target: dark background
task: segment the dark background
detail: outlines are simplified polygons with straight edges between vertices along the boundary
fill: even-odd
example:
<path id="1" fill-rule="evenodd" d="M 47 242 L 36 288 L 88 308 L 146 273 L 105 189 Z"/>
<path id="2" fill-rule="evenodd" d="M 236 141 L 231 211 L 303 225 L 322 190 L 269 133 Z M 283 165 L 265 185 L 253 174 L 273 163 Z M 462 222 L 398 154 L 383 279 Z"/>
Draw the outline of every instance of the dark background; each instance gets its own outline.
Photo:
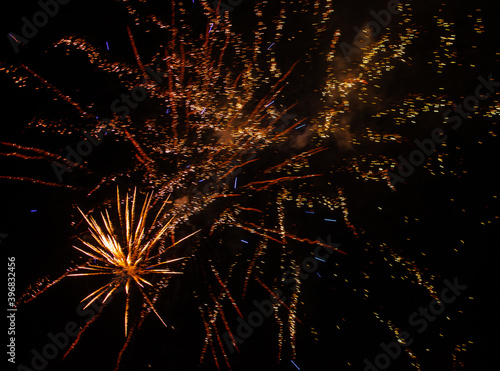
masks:
<path id="1" fill-rule="evenodd" d="M 495 123 L 498 119 L 474 116 L 449 135 L 445 167 L 459 174 L 433 176 L 420 167 L 394 194 L 380 185 L 361 184 L 346 180 L 345 186 L 353 224 L 364 228 L 367 233 L 360 239 L 354 238 L 345 225 L 339 222 L 334 229 L 322 220 L 333 215 L 297 216 L 297 223 L 313 237 L 330 235 L 351 254 L 338 257 L 320 266 L 321 279 L 315 277 L 305 281 L 303 301 L 299 314 L 305 324 L 298 329 L 296 364 L 303 370 L 361 370 L 364 357 L 373 360 L 380 351 L 378 343 L 394 341 L 394 335 L 374 319 L 373 312 L 416 335 L 411 348 L 424 370 L 455 370 L 453 354 L 462 362 L 465 370 L 498 370 L 497 353 L 499 342 L 496 333 L 499 282 L 498 177 L 499 141 L 488 132 L 498 133 Z M 82 103 L 97 102 L 96 111 L 105 115 L 119 84 L 103 74 L 90 70 L 80 57 L 47 50 L 52 43 L 69 34 L 84 35 L 89 42 L 99 45 L 109 42 L 111 59 L 133 61 L 126 29 L 134 24 L 120 2 L 73 0 L 60 11 L 18 55 L 14 54 L 6 36 L 8 32 L 20 33 L 21 17 L 30 16 L 39 9 L 36 2 L 22 1 L 3 6 L 0 21 L 0 60 L 14 65 L 26 64 Z M 0 233 L 9 234 L 1 243 L 2 255 L 16 257 L 17 295 L 42 277 L 56 278 L 77 257 L 72 248 L 77 205 L 92 206 L 84 192 L 0 179 L 1 194 Z M 457 104 L 475 90 L 477 76 L 491 74 L 498 80 L 499 44 L 496 13 L 490 2 L 444 2 L 445 15 L 454 21 L 461 66 L 451 66 L 439 77 L 426 64 L 439 37 L 428 14 L 437 6 L 430 1 L 415 3 L 416 19 L 424 34 L 409 52 L 416 60 L 412 67 L 402 67 L 394 79 L 386 82 L 388 99 L 413 91 L 433 92 L 442 86 Z M 194 271 L 182 284 L 174 285 L 165 296 L 176 301 L 176 305 L 166 304 L 160 310 L 175 323 L 175 330 L 166 331 L 154 316 L 150 316 L 132 342 L 122 361 L 122 370 L 213 370 L 215 366 L 210 355 L 199 365 L 204 331 L 192 292 L 200 283 Z M 62 154 L 62 148 L 80 141 L 78 135 L 57 138 L 25 129 L 28 122 L 39 113 L 76 119 L 75 112 L 65 103 L 53 103 L 54 95 L 46 90 L 17 89 L 10 77 L 1 74 L 1 110 L 0 141 L 31 145 Z M 29 367 L 31 348 L 41 349 L 47 342 L 47 333 L 61 331 L 69 320 L 82 324 L 84 318 L 74 311 L 79 301 L 91 288 L 90 283 L 68 279 L 17 311 L 16 359 Z M 443 280 L 456 278 L 468 287 L 423 334 L 417 334 L 408 323 L 408 316 L 432 300 L 424 289 L 395 281 L 384 260 L 388 255 L 382 251 L 365 253 L 366 243 L 381 241 L 396 248 L 432 276 L 439 294 L 444 286 Z M 122 312 L 123 303 L 117 300 L 88 331 L 81 342 L 64 362 L 60 355 L 49 363 L 46 370 L 112 370 L 123 341 Z M 285 351 L 281 363 L 276 362 L 277 325 L 268 319 L 241 347 L 241 353 L 229 356 L 234 370 L 276 369 L 294 370 L 289 351 Z M 337 1 L 335 19 L 346 40 L 352 39 L 354 26 L 366 22 L 370 9 L 384 9 L 385 2 Z M 288 95 L 289 103 L 300 102 L 293 112 L 301 118 L 311 115 L 312 87 L 322 77 L 313 74 L 314 66 L 300 65 L 290 84 L 297 90 Z M 88 159 L 90 166 L 102 166 L 97 173 L 128 166 L 126 144 L 111 141 Z M 1 175 L 28 176 L 56 182 L 50 165 L 1 157 Z M 254 23 L 250 2 L 245 0 L 230 15 L 237 29 L 250 38 Z M 285 66 L 305 56 L 300 42 L 280 45 L 279 53 Z M 482 36 L 472 32 L 470 13 L 481 8 L 486 32 Z M 425 137 L 430 125 L 440 125 L 421 120 L 405 134 L 411 139 Z M 412 370 L 410 357 L 402 355 L 387 369 L 394 370 Z M 148 52 L 158 41 L 141 34 L 135 40 Z M 169 11 L 163 1 L 150 2 L 149 8 L 161 16 Z M 363 300 L 355 290 L 369 289 L 375 299 Z M 193 24 L 202 24 L 203 20 L 193 3 Z M 372 278 L 367 281 L 360 279 L 359 269 L 363 265 Z M 317 340 L 309 333 L 312 326 L 320 331 Z M 250 300 L 246 300 L 245 314 L 254 310 Z M 466 353 L 453 350 L 460 344 L 467 344 Z M 485 106 L 498 102 L 498 94 L 485 102 Z M 86 185 L 87 180 L 70 177 L 71 181 Z M 267 294 L 255 292 L 255 299 L 264 300 Z M 349 283 L 332 276 L 333 270 Z M 403 156 L 415 148 L 408 145 Z M 347 319 L 340 331 L 335 327 Z M 293 33 L 294 24 L 284 32 Z M 230 322 L 236 326 L 235 315 Z M 220 356 L 221 368 L 226 367 Z"/>

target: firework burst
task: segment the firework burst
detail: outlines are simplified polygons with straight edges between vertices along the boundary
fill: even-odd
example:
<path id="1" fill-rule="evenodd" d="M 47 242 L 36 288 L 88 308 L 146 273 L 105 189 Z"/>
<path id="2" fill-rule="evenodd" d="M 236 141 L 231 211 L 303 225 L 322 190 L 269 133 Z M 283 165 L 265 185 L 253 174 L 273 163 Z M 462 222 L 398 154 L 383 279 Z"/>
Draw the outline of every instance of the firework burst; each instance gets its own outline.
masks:
<path id="1" fill-rule="evenodd" d="M 133 283 L 138 287 L 144 299 L 163 324 L 168 327 L 156 310 L 147 293 L 145 285 L 153 286 L 150 275 L 164 275 L 179 274 L 183 272 L 174 272 L 164 266 L 184 258 L 179 258 L 163 260 L 166 251 L 190 236 L 181 239 L 167 247 L 160 246 L 162 237 L 170 226 L 171 219 L 160 228 L 156 228 L 156 223 L 161 216 L 164 208 L 168 201 L 167 197 L 151 224 L 148 226 L 147 221 L 153 195 L 152 193 L 147 196 L 137 216 L 136 211 L 136 189 L 130 201 L 127 193 L 125 200 L 125 208 L 121 208 L 119 191 L 117 189 L 117 202 L 120 221 L 120 228 L 115 228 L 108 212 L 101 213 L 102 221 L 102 226 L 91 216 L 87 216 L 80 211 L 89 226 L 89 230 L 94 241 L 90 242 L 80 239 L 87 249 L 75 248 L 94 260 L 94 264 L 90 262 L 77 268 L 76 272 L 67 276 L 92 276 L 99 275 L 112 276 L 110 282 L 96 290 L 81 301 L 88 301 L 85 308 L 104 295 L 103 304 L 117 290 L 124 289 L 127 296 L 125 312 L 125 335 L 128 335 L 130 287 Z M 122 236 L 117 235 L 117 231 L 124 232 Z"/>
<path id="2" fill-rule="evenodd" d="M 133 152 L 129 167 L 122 171 L 110 170 L 84 191 L 88 196 L 124 179 L 134 179 L 139 187 L 154 187 L 158 198 L 174 194 L 174 207 L 165 209 L 165 200 L 150 225 L 146 221 L 153 202 L 151 193 L 137 213 L 136 191 L 123 207 L 117 194 L 119 227 L 106 212 L 101 215 L 102 223 L 84 215 L 94 241 L 81 240 L 85 247 L 75 247 L 91 259 L 65 276 L 110 276 L 112 280 L 86 296 L 87 306 L 99 299 L 107 300 L 121 288 L 126 291 L 125 330 L 128 345 L 132 332 L 128 315 L 132 286 L 140 291 L 147 310 L 152 311 L 165 323 L 153 305 L 160 296 L 154 278 L 179 274 L 165 266 L 180 259 L 168 259 L 168 247 L 163 246 L 163 236 L 191 224 L 204 224 L 204 241 L 193 247 L 193 260 L 203 284 L 194 288 L 206 334 L 202 350 L 202 360 L 210 350 L 218 367 L 220 355 L 230 364 L 221 330 L 229 333 L 234 343 L 229 313 L 244 317 L 243 303 L 249 290 L 257 288 L 266 294 L 283 287 L 282 275 L 292 270 L 295 291 L 289 299 L 275 302 L 273 314 L 278 325 L 278 359 L 283 359 L 283 344 L 288 343 L 294 360 L 303 283 L 296 268 L 304 258 L 311 255 L 310 247 L 319 245 L 345 256 L 345 251 L 324 243 L 297 227 L 292 231 L 291 215 L 320 214 L 334 215 L 355 238 L 366 238 L 365 228 L 351 220 L 349 185 L 380 184 L 386 193 L 393 188 L 387 173 L 397 167 L 393 148 L 407 142 L 402 129 L 415 123 L 420 111 L 436 111 L 454 103 L 443 94 L 428 94 L 412 91 L 386 103 L 381 84 L 396 66 L 408 67 L 412 43 L 421 35 L 415 23 L 411 1 L 398 4 L 402 11 L 386 33 L 363 46 L 357 59 L 347 66 L 337 50 L 341 32 L 335 28 L 332 1 L 291 1 L 288 7 L 283 6 L 268 25 L 262 15 L 272 6 L 265 2 L 254 5 L 257 27 L 252 41 L 246 41 L 236 32 L 227 15 L 222 17 L 204 0 L 195 3 L 206 17 L 205 30 L 198 34 L 185 19 L 187 4 L 172 2 L 172 17 L 167 22 L 156 15 L 143 16 L 130 0 L 124 2 L 137 27 L 126 27 L 136 65 L 110 61 L 108 52 L 77 36 L 68 36 L 54 43 L 54 47 L 84 54 L 92 67 L 118 79 L 123 88 L 132 91 L 139 87 L 148 93 L 148 110 L 138 109 L 123 119 L 114 112 L 109 121 L 107 141 L 125 142 Z M 296 13 L 309 17 L 314 29 L 305 64 L 321 58 L 326 64 L 324 80 L 316 90 L 320 93 L 312 117 L 283 123 L 287 111 L 276 102 L 285 102 L 292 95 L 288 84 L 297 67 L 308 70 L 295 62 L 279 63 L 276 49 L 285 41 L 285 19 L 295 17 Z M 38 118 L 30 124 L 34 127 L 63 135 L 82 126 L 94 136 L 103 129 L 92 104 L 85 106 L 46 80 L 30 66 L 4 68 L 23 86 L 34 81 L 54 93 L 58 100 L 75 108 L 81 121 L 77 124 L 61 124 L 61 120 Z M 397 249 L 368 239 L 364 253 L 382 256 L 384 265 L 402 280 L 424 288 L 433 297 L 437 297 L 431 275 Z M 2 142 L 10 159 L 47 160 L 71 167 L 77 173 L 91 176 L 90 166 L 75 165 L 67 157 L 26 145 Z M 143 28 L 166 41 L 147 63 L 135 38 Z M 212 240 L 223 245 L 226 236 L 245 235 L 244 249 L 205 249 Z M 154 83 L 146 72 L 146 65 L 157 65 L 164 73 L 163 83 Z M 54 182 L 25 177 L 2 176 L 11 180 L 24 180 L 54 186 Z M 362 284 L 370 279 L 366 265 L 355 268 Z M 362 292 L 362 300 L 372 299 L 369 290 L 363 285 L 353 290 Z M 354 122 L 359 112 L 370 118 L 368 124 Z M 377 126 L 372 123 L 390 115 L 390 123 Z M 388 329 L 397 337 L 398 329 L 386 320 Z M 445 53 L 447 44 L 438 48 L 437 54 Z M 328 49 L 319 47 L 327 39 Z M 377 321 L 381 317 L 370 309 Z M 140 327 L 143 317 L 133 325 Z"/>

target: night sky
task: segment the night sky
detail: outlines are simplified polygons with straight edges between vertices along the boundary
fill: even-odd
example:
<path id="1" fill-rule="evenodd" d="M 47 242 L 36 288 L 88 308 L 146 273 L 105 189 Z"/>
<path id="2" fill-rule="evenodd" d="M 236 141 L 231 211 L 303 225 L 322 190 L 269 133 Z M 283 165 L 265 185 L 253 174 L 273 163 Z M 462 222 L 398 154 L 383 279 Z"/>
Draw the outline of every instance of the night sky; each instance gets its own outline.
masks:
<path id="1" fill-rule="evenodd" d="M 341 53 L 378 12 L 387 8 L 387 1 L 270 1 L 236 0 L 221 25 L 213 26 L 197 0 L 178 1 L 174 16 L 169 1 L 71 1 L 61 6 L 24 46 L 7 35 L 22 36 L 23 16 L 31 19 L 41 6 L 34 1 L 10 2 L 1 12 L 0 82 L 2 86 L 0 140 L 0 248 L 7 283 L 9 257 L 15 257 L 15 364 L 3 353 L 10 370 L 217 370 L 401 370 L 498 370 L 496 334 L 499 272 L 499 147 L 500 83 L 481 88 L 483 98 L 459 127 L 455 111 L 490 77 L 500 82 L 500 42 L 495 9 L 491 1 L 410 1 L 399 4 L 405 9 L 351 55 Z M 172 327 L 166 328 L 144 302 L 138 289 L 131 291 L 130 320 L 135 329 L 123 353 L 125 294 L 117 293 L 63 361 L 70 342 L 63 344 L 52 359 L 33 363 L 33 349 L 40 353 L 72 321 L 81 329 L 99 306 L 82 311 L 80 301 L 108 281 L 103 277 L 66 277 L 30 301 L 29 294 L 41 291 L 69 269 L 83 265 L 89 259 L 73 247 L 92 239 L 78 207 L 85 213 L 107 210 L 116 218 L 116 186 L 123 196 L 137 187 L 141 206 L 147 192 L 155 192 L 154 212 L 170 192 L 172 209 L 158 219 L 159 226 L 175 214 L 173 229 L 159 242 L 165 246 L 198 230 L 196 234 L 168 250 L 165 258 L 188 257 L 171 268 L 183 271 L 167 281 L 152 277 L 156 311 Z M 167 71 L 159 83 L 150 78 L 147 98 L 123 120 L 109 104 L 144 80 L 130 34 L 143 64 Z M 241 316 L 245 319 L 278 288 L 284 297 L 232 354 L 227 341 L 227 325 L 237 337 Z M 59 179 L 52 164 L 85 139 L 84 132 L 104 138 L 79 165 Z M 221 73 L 204 86 L 202 78 L 216 72 L 202 64 L 218 58 L 222 43 L 203 56 L 203 42 L 221 36 L 229 23 L 234 36 L 222 62 Z M 402 182 L 392 183 L 390 174 L 401 175 L 400 160 L 415 157 L 416 140 L 432 142 L 435 148 Z M 214 171 L 229 172 L 224 188 L 206 192 L 210 202 L 197 200 Z M 171 28 L 159 29 L 155 21 L 179 27 L 182 49 L 189 55 L 182 63 L 179 46 L 171 47 Z M 432 300 L 443 295 L 454 281 L 464 288 L 441 307 Z M 312 254 L 319 242 L 340 248 L 319 260 Z M 260 50 L 254 59 L 239 60 L 241 47 Z M 430 141 L 435 128 L 442 128 L 446 138 L 444 145 Z M 427 320 L 420 310 L 435 304 L 439 313 Z M 228 98 L 226 89 L 240 74 L 236 96 Z M 294 276 L 304 261 L 316 261 L 308 273 Z M 275 138 L 266 129 L 282 125 L 287 132 Z M 393 344 L 398 356 L 385 355 L 382 344 Z M 113 117 L 113 128 L 102 129 L 102 117 Z M 230 161 L 243 164 L 252 155 L 235 176 Z M 209 332 L 205 320 L 211 314 L 217 317 Z M 77 50 L 79 39 L 96 49 Z M 404 330 L 411 338 L 403 348 L 401 337 Z M 83 107 L 83 114 L 62 95 Z M 325 4 L 335 11 L 325 18 Z M 175 75 L 176 89 L 169 86 L 171 75 Z M 161 65 L 162 58 L 180 64 Z M 275 34 L 277 25 L 283 25 L 279 39 Z M 456 120 L 445 122 L 446 112 Z M 56 46 L 61 39 L 74 40 Z M 117 65 L 100 65 L 103 60 Z"/>

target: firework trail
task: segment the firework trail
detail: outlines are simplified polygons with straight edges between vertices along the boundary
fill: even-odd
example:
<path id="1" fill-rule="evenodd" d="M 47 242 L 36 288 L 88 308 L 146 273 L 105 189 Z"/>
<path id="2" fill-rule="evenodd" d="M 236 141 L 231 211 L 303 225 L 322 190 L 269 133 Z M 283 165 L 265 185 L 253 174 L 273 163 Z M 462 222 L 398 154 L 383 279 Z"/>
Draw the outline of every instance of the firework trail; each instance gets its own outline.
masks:
<path id="1" fill-rule="evenodd" d="M 135 25 L 126 29 L 135 64 L 109 61 L 105 51 L 76 36 L 63 37 L 53 47 L 86 56 L 90 67 L 116 78 L 127 92 L 140 91 L 149 98 L 118 106 L 106 122 L 107 138 L 126 143 L 133 151 L 128 169 L 97 177 L 89 165 L 76 164 L 67 157 L 37 148 L 4 142 L 3 156 L 35 161 L 46 160 L 95 179 L 93 186 L 68 185 L 27 177 L 1 176 L 5 178 L 74 188 L 99 199 L 114 183 L 129 182 L 141 189 L 154 189 L 154 193 L 147 197 L 135 226 L 135 191 L 130 208 L 127 195 L 124 213 L 119 208 L 120 226 L 115 226 L 107 213 L 102 216 L 103 228 L 94 218 L 84 216 L 95 242 L 85 242 L 80 251 L 99 262 L 82 264 L 64 276 L 111 275 L 112 280 L 86 297 L 88 305 L 99 298 L 105 300 L 121 286 L 126 290 L 125 331 L 127 339 L 118 361 L 118 366 L 134 332 L 141 327 L 144 315 L 130 328 L 128 312 L 131 284 L 135 283 L 146 303 L 144 313 L 153 312 L 164 322 L 154 306 L 169 279 L 161 280 L 151 295 L 143 291 L 153 283 L 144 276 L 173 274 L 163 265 L 178 259 L 163 260 L 165 249 L 149 254 L 167 231 L 172 236 L 196 225 L 201 241 L 185 254 L 191 256 L 189 265 L 198 267 L 203 284 L 195 290 L 206 335 L 202 352 L 202 361 L 209 350 L 217 367 L 221 367 L 220 356 L 231 368 L 222 332 L 228 332 L 235 344 L 230 318 L 243 315 L 240 302 L 245 300 L 249 287 L 258 288 L 265 293 L 284 287 L 282 276 L 291 269 L 296 289 L 290 299 L 276 302 L 274 315 L 278 325 L 279 360 L 283 358 L 284 345 L 288 344 L 295 359 L 302 282 L 296 268 L 304 258 L 311 255 L 311 247 L 322 246 L 342 256 L 350 251 L 292 232 L 288 215 L 294 213 L 326 213 L 337 216 L 356 238 L 363 239 L 367 252 L 379 254 L 393 267 L 397 266 L 405 272 L 400 278 L 425 287 L 431 296 L 436 297 L 431 275 L 399 251 L 381 242 L 371 241 L 364 228 L 351 220 L 349 191 L 344 184 L 353 182 L 382 184 L 389 192 L 393 187 L 387 174 L 398 166 L 392 151 L 384 152 L 390 146 L 405 145 L 407 141 L 399 128 L 413 122 L 419 110 L 436 110 L 452 103 L 445 95 L 428 95 L 413 91 L 386 105 L 380 85 L 396 64 L 409 64 L 408 50 L 419 35 L 411 4 L 404 1 L 394 27 L 364 45 L 358 58 L 348 66 L 338 47 L 342 35 L 335 25 L 335 15 L 332 0 L 316 1 L 311 4 L 303 1 L 281 2 L 278 12 L 265 2 L 253 6 L 257 24 L 250 42 L 239 34 L 227 15 L 219 15 L 209 1 L 198 1 L 206 21 L 201 32 L 190 25 L 185 5 L 171 1 L 172 15 L 168 20 L 142 10 L 131 1 L 123 1 Z M 93 104 L 83 104 L 47 80 L 32 65 L 1 67 L 22 86 L 35 82 L 75 109 L 80 119 L 70 124 L 58 119 L 38 117 L 29 124 L 30 128 L 65 135 L 74 131 L 86 130 L 93 136 L 102 135 L 104 124 Z M 311 68 L 321 58 L 326 66 L 313 115 L 287 123 L 286 114 L 299 106 L 282 109 L 280 104 L 291 96 L 293 75 Z M 297 13 L 310 18 L 314 32 L 305 60 L 280 63 L 276 47 L 285 40 L 286 21 L 295 18 Z M 249 235 L 254 239 L 240 252 L 207 249 L 205 244 L 232 236 Z M 151 227 L 161 226 L 149 240 L 144 237 L 149 231 L 145 224 L 148 209 L 173 194 L 171 208 L 160 208 Z M 373 119 L 391 116 L 391 126 L 355 125 L 356 113 L 369 110 Z M 153 54 L 135 39 L 146 29 L 163 42 Z M 450 44 L 443 43 L 436 54 L 442 57 Z M 397 337 L 398 329 L 387 321 L 387 326 Z M 319 171 L 315 170 L 324 158 L 330 159 Z M 370 277 L 360 267 L 359 274 L 367 281 Z M 271 25 L 264 21 L 267 12 L 272 20 Z M 155 70 L 158 78 L 152 78 L 151 65 Z M 294 247 L 308 246 L 305 252 Z M 146 60 L 143 54 L 154 55 Z"/>

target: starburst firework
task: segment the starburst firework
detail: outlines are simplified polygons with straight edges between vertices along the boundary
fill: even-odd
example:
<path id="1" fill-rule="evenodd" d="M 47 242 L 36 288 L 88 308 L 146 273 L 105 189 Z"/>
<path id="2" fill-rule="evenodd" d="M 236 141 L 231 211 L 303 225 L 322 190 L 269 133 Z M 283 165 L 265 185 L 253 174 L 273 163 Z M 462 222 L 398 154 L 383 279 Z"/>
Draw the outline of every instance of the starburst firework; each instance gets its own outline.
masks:
<path id="1" fill-rule="evenodd" d="M 162 266 L 183 259 L 179 258 L 162 260 L 167 250 L 190 236 L 184 238 L 166 247 L 160 246 L 162 237 L 169 227 L 172 218 L 160 228 L 156 228 L 156 223 L 161 216 L 164 208 L 168 201 L 168 197 L 164 202 L 149 227 L 147 223 L 148 214 L 151 208 L 152 193 L 147 196 L 138 216 L 136 213 L 136 189 L 130 202 L 128 193 L 125 198 L 125 209 L 121 208 L 119 191 L 117 189 L 117 202 L 121 228 L 115 228 L 108 212 L 101 213 L 103 227 L 91 216 L 87 216 L 80 210 L 89 227 L 90 232 L 94 241 L 90 242 L 81 239 L 87 250 L 74 246 L 78 250 L 95 260 L 93 265 L 91 262 L 78 267 L 77 271 L 67 276 L 77 276 L 112 275 L 111 281 L 93 292 L 81 301 L 88 301 L 85 308 L 104 295 L 103 304 L 117 289 L 124 288 L 127 295 L 125 313 L 125 334 L 128 335 L 130 285 L 135 283 L 139 289 L 144 299 L 163 324 L 168 327 L 156 310 L 147 293 L 144 285 L 154 286 L 148 276 L 154 274 L 168 275 L 173 274 L 182 274 Z M 118 236 L 116 232 L 124 232 L 125 236 Z"/>

